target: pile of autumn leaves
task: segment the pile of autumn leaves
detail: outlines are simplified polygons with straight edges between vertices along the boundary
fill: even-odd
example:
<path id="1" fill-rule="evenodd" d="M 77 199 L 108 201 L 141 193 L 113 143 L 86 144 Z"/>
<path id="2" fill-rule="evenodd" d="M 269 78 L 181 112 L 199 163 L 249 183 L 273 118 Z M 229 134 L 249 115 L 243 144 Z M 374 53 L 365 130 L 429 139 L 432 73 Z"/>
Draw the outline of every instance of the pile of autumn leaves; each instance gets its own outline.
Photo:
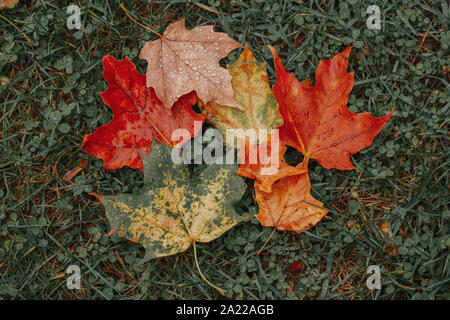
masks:
<path id="1" fill-rule="evenodd" d="M 214 32 L 212 26 L 203 26 L 187 30 L 182 19 L 170 25 L 158 40 L 147 42 L 139 55 L 148 62 L 147 75 L 138 74 L 135 65 L 127 58 L 119 62 L 110 56 L 105 56 L 103 62 L 105 79 L 108 83 L 108 89 L 101 94 L 104 103 L 112 108 L 113 118 L 111 122 L 98 128 L 94 134 L 85 135 L 81 147 L 96 157 L 104 160 L 106 169 L 116 169 L 126 166 L 146 171 L 141 159 L 152 153 L 152 143 L 158 146 L 158 152 L 165 152 L 160 145 L 177 146 L 186 141 L 171 141 L 171 133 L 178 128 L 188 129 L 192 138 L 199 133 L 200 128 L 193 127 L 195 121 L 208 121 L 224 133 L 229 129 L 278 129 L 281 142 L 279 150 L 270 150 L 270 135 L 266 141 L 259 141 L 255 144 L 243 143 L 239 153 L 241 157 L 249 151 L 268 145 L 269 154 L 276 152 L 279 158 L 278 171 L 272 175 L 262 174 L 261 169 L 271 165 L 259 158 L 256 164 L 241 164 L 236 174 L 254 180 L 254 196 L 260 209 L 256 217 L 262 225 L 299 233 L 318 223 L 327 212 L 322 203 L 311 196 L 308 174 L 308 161 L 315 158 L 323 167 L 345 170 L 355 169 L 350 160 L 351 155 L 372 144 L 373 139 L 381 130 L 393 113 L 376 119 L 368 113 L 357 114 L 350 112 L 346 105 L 348 96 L 353 86 L 353 73 L 346 72 L 350 51 L 349 47 L 329 60 L 322 60 L 316 70 L 314 86 L 309 79 L 299 82 L 292 73 L 288 73 L 274 48 L 269 46 L 274 58 L 277 83 L 270 89 L 266 69 L 266 63 L 258 63 L 246 44 L 238 60 L 226 69 L 220 67 L 219 60 L 241 45 L 223 33 Z M 121 235 L 139 242 L 139 236 L 146 233 L 146 228 L 134 226 L 131 237 L 129 230 L 137 218 L 124 218 L 125 214 L 142 209 L 141 205 L 123 207 L 123 202 L 104 204 L 111 214 L 116 209 L 116 226 L 111 229 L 122 229 Z M 157 216 L 158 212 L 143 211 L 139 219 L 146 226 L 157 223 L 165 231 L 160 234 L 161 240 L 179 221 L 176 216 L 167 216 L 163 222 Z M 287 146 L 291 146 L 304 155 L 303 162 L 295 166 L 288 165 L 283 159 Z M 162 245 L 152 235 L 147 235 L 153 242 L 147 243 L 147 247 Z M 198 114 L 191 109 L 197 102 L 204 113 Z M 181 250 L 156 254 L 151 257 L 172 254 Z M 157 202 L 159 195 L 150 198 Z M 97 195 L 101 201 L 106 198 Z M 175 235 L 168 240 L 175 241 Z"/>

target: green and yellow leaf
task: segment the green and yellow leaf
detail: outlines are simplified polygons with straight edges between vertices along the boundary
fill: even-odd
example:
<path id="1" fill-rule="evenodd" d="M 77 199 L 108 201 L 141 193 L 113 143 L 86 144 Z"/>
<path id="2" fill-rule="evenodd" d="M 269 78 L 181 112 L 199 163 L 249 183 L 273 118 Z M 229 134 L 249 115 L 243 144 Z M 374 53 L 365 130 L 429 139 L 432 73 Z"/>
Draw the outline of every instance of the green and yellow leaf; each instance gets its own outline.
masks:
<path id="1" fill-rule="evenodd" d="M 104 196 L 93 194 L 104 204 L 107 217 L 111 225 L 111 233 L 141 244 L 146 250 L 145 260 L 171 255 L 185 251 L 195 242 L 208 242 L 217 238 L 234 226 L 245 219 L 236 213 L 232 205 L 242 197 L 246 187 L 242 178 L 236 175 L 237 165 L 211 165 L 195 178 L 191 176 L 186 164 L 175 164 L 171 159 L 172 148 L 155 141 L 150 154 L 144 158 L 144 187 L 140 195 L 122 194 L 111 196 Z"/>
<path id="2" fill-rule="evenodd" d="M 207 120 L 213 124 L 225 135 L 227 129 L 241 129 L 245 131 L 249 129 L 265 129 L 269 130 L 283 125 L 283 120 L 278 108 L 278 104 L 273 94 L 268 82 L 268 78 L 266 69 L 267 63 L 258 63 L 246 43 L 245 48 L 235 63 L 227 67 L 228 70 L 232 77 L 232 84 L 234 92 L 234 98 L 243 111 L 233 107 L 218 104 L 214 102 L 209 102 L 205 104 L 200 101 L 199 103 L 208 113 Z M 238 133 L 236 138 L 243 139 L 246 137 L 241 137 Z M 250 141 L 251 143 L 255 144 L 259 141 Z"/>

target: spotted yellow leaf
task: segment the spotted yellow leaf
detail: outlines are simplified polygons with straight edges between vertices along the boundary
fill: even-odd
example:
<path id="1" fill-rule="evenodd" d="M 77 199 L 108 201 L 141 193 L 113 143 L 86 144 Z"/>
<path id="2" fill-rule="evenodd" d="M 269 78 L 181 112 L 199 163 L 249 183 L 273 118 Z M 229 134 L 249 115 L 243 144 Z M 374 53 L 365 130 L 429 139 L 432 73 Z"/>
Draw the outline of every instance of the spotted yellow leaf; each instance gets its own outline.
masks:
<path id="1" fill-rule="evenodd" d="M 210 165 L 198 176 L 192 177 L 186 164 L 175 164 L 171 159 L 172 148 L 155 141 L 152 146 L 151 153 L 143 159 L 144 173 L 144 186 L 142 191 L 139 195 L 123 194 L 111 196 L 104 196 L 93 194 L 103 203 L 107 217 L 111 225 L 111 233 L 141 244 L 146 250 L 145 260 L 171 255 L 185 251 L 195 242 L 209 242 L 217 238 L 234 226 L 245 219 L 236 213 L 232 205 L 242 197 L 246 187 L 242 178 L 236 175 L 237 165 Z"/>

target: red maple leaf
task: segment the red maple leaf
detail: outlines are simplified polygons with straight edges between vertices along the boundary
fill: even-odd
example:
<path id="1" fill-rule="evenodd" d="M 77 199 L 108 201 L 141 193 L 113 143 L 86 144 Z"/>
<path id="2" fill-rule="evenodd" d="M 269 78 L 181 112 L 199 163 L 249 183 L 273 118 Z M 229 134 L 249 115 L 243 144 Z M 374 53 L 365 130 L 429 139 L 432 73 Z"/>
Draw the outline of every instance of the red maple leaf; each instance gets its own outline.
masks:
<path id="1" fill-rule="evenodd" d="M 347 100 L 354 83 L 354 74 L 346 72 L 351 46 L 329 60 L 321 60 L 315 74 L 316 82 L 314 86 L 309 86 L 309 81 L 299 82 L 292 73 L 287 73 L 285 68 L 274 48 L 269 46 L 274 58 L 277 81 L 273 89 L 275 97 L 279 104 L 280 112 L 284 119 L 284 124 L 280 129 L 280 137 L 283 142 L 303 153 L 306 159 L 312 158 L 318 160 L 323 167 L 346 170 L 355 168 L 350 160 L 350 156 L 373 143 L 373 139 L 380 131 L 393 114 L 394 109 L 388 114 L 382 117 L 376 118 L 367 113 L 356 114 L 350 111 L 347 106 Z"/>
<path id="2" fill-rule="evenodd" d="M 171 137 L 173 130 L 181 128 L 188 130 L 191 136 L 197 136 L 200 126 L 194 130 L 194 121 L 204 122 L 205 115 L 196 114 L 191 108 L 197 102 L 197 97 L 194 91 L 180 97 L 173 107 L 171 116 L 166 110 L 161 102 L 156 96 L 154 89 L 146 86 L 146 76 L 137 72 L 135 65 L 127 58 L 120 61 L 116 60 L 111 56 L 105 56 L 103 60 L 104 71 L 103 75 L 108 84 L 107 90 L 101 93 L 101 98 L 106 105 L 110 106 L 113 112 L 113 120 L 107 124 L 99 127 L 95 132 L 84 136 L 81 148 L 90 153 L 95 157 L 104 159 L 104 169 L 118 169 L 125 166 L 142 169 L 141 158 L 150 153 L 151 145 L 154 138 L 163 143 L 171 146 L 180 145 L 186 141 L 172 141 Z"/>

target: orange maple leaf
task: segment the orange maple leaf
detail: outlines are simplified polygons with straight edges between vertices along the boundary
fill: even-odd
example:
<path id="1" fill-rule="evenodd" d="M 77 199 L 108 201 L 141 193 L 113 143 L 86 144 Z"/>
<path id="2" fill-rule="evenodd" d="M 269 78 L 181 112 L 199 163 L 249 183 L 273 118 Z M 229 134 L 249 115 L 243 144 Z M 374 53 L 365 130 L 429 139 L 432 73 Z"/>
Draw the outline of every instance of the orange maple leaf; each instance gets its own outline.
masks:
<path id="1" fill-rule="evenodd" d="M 0 0 L 0 10 L 5 9 L 10 9 L 15 7 L 19 1 L 20 0 Z"/>
<path id="2" fill-rule="evenodd" d="M 304 231 L 315 225 L 325 216 L 328 211 L 323 208 L 323 204 L 311 196 L 310 191 L 311 186 L 307 172 L 307 158 L 297 166 L 306 173 L 285 177 L 272 185 L 272 192 L 268 193 L 261 190 L 256 186 L 255 189 L 255 198 L 259 207 L 259 213 L 255 216 L 263 226 L 271 227 L 272 226 L 279 230 L 287 230 L 299 233 Z"/>
<path id="3" fill-rule="evenodd" d="M 280 112 L 284 119 L 284 124 L 280 129 L 280 138 L 286 144 L 295 148 L 304 154 L 305 158 L 312 158 L 318 160 L 323 167 L 346 170 L 355 168 L 350 160 L 350 156 L 373 143 L 373 139 L 380 131 L 393 114 L 394 109 L 388 114 L 382 117 L 376 118 L 367 113 L 356 114 L 350 111 L 346 105 L 348 97 L 354 82 L 354 74 L 346 72 L 347 65 L 351 47 L 347 47 L 343 52 L 338 54 L 329 60 L 321 60 L 315 74 L 316 82 L 314 86 L 309 86 L 309 81 L 299 82 L 292 73 L 287 73 L 285 68 L 274 48 L 269 46 L 274 58 L 277 81 L 273 89 L 275 97 L 279 104 Z"/>
<path id="4" fill-rule="evenodd" d="M 147 73 L 147 86 L 153 86 L 157 96 L 162 102 L 165 108 L 170 111 L 174 102 L 178 100 L 180 96 L 195 90 L 199 98 L 205 103 L 211 101 L 221 104 L 241 109 L 234 99 L 234 93 L 231 82 L 231 76 L 226 69 L 220 67 L 219 60 L 227 56 L 229 52 L 241 46 L 239 43 L 228 37 L 226 33 L 214 32 L 212 25 L 197 27 L 191 30 L 185 29 L 185 20 L 182 19 L 169 25 L 160 39 L 146 43 L 140 54 L 140 58 L 147 60 L 148 64 Z"/>
<path id="5" fill-rule="evenodd" d="M 188 130 L 191 136 L 196 136 L 201 127 L 194 128 L 194 121 L 204 122 L 205 115 L 196 114 L 191 108 L 197 101 L 196 92 L 191 92 L 179 98 L 172 110 L 173 116 L 167 113 L 160 100 L 156 96 L 153 88 L 146 88 L 145 75 L 138 73 L 134 64 L 127 58 L 121 61 L 116 60 L 110 56 L 105 56 L 103 60 L 104 71 L 103 75 L 108 84 L 107 91 L 100 93 L 104 103 L 112 108 L 114 118 L 108 124 L 98 127 L 95 133 L 85 135 L 82 142 L 82 149 L 87 151 L 95 157 L 104 159 L 104 169 L 118 169 L 124 166 L 143 170 L 141 158 L 150 153 L 153 138 L 167 145 L 176 146 L 186 141 L 171 141 L 172 131 L 181 128 Z"/>
<path id="6" fill-rule="evenodd" d="M 272 184 L 276 181 L 284 177 L 306 173 L 307 169 L 291 166 L 285 162 L 283 156 L 287 149 L 287 147 L 279 141 L 277 153 L 272 159 L 272 143 L 271 145 L 272 136 L 268 134 L 268 139 L 256 146 L 247 141 L 241 141 L 241 148 L 239 149 L 238 156 L 241 162 L 239 169 L 235 174 L 252 179 L 255 179 L 255 187 L 262 191 L 269 193 L 272 191 Z M 256 161 L 252 161 L 250 154 L 253 154 Z M 266 151 L 261 152 L 262 149 Z"/>

